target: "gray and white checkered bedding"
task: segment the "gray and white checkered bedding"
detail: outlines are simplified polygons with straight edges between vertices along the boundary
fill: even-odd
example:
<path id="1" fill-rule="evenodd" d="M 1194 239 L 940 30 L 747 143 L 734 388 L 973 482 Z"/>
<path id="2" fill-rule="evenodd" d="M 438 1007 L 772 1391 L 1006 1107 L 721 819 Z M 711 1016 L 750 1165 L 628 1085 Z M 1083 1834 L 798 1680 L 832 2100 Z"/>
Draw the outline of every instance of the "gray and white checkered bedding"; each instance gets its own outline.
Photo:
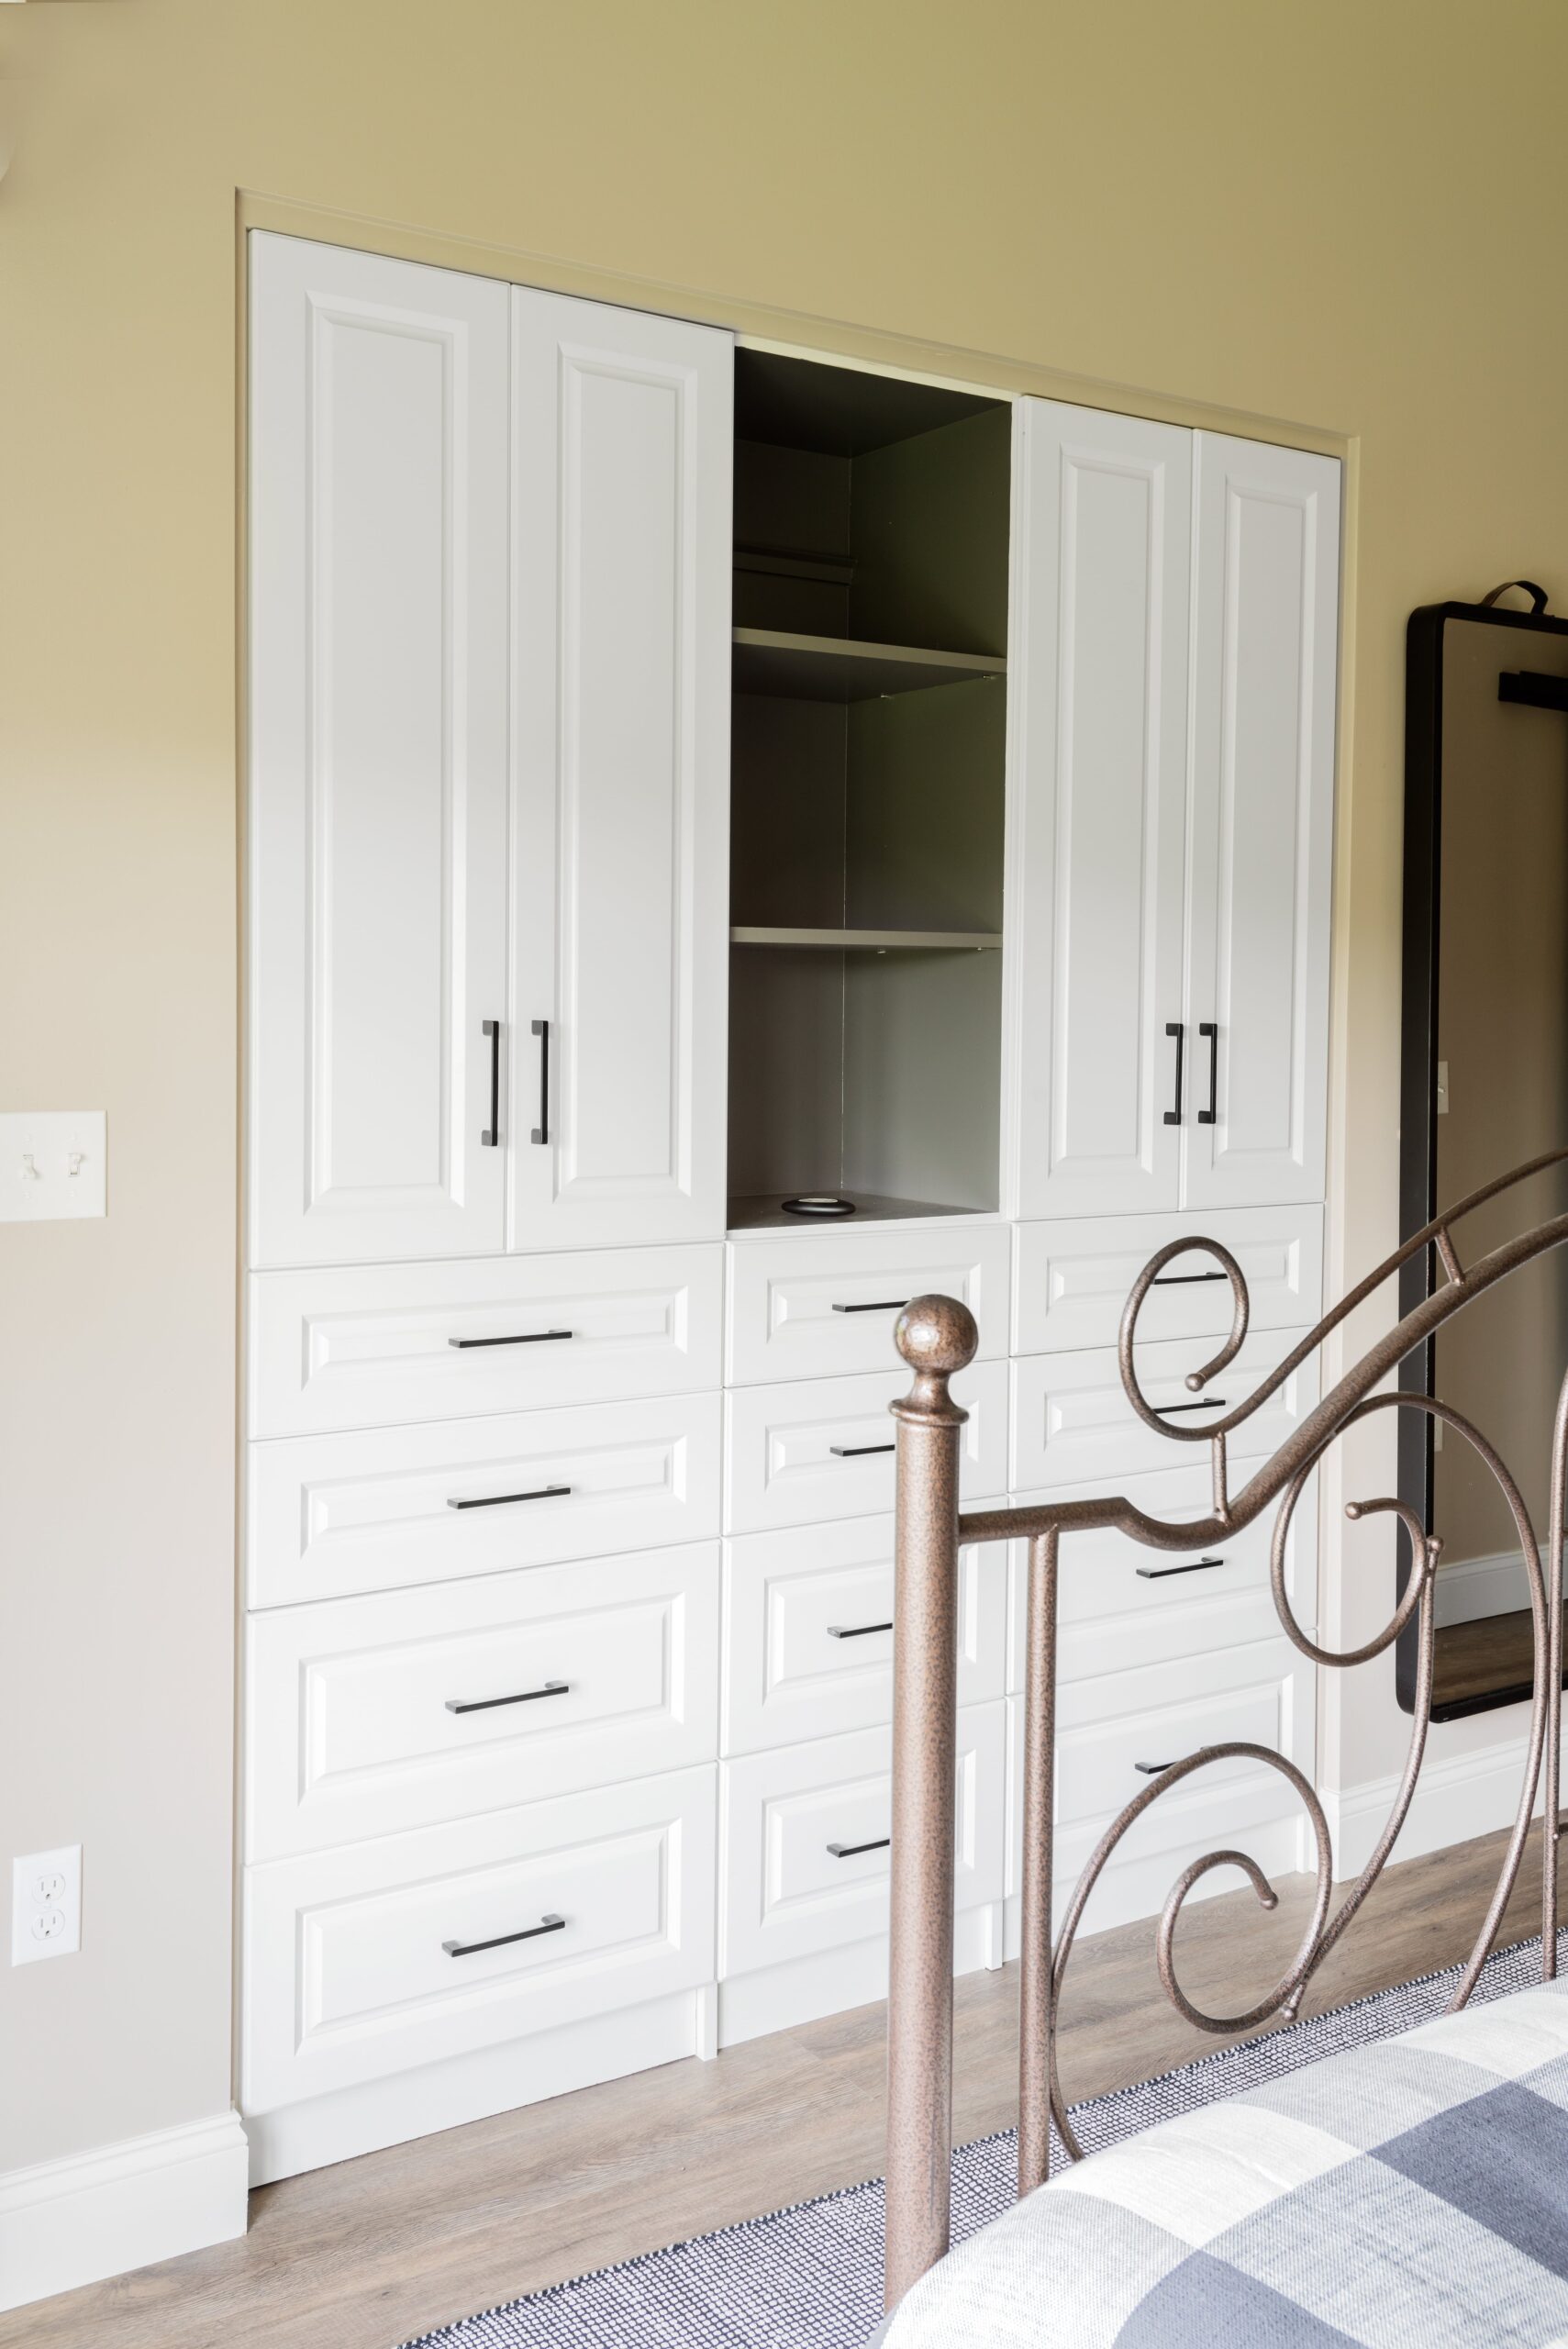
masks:
<path id="1" fill-rule="evenodd" d="M 1285 2077 L 1174 2118 L 1086 2158 L 962 2244 L 913 2288 L 884 2332 L 885 2349 L 1568 2349 L 1568 1981 L 1535 1987 L 1309 2065 Z"/>

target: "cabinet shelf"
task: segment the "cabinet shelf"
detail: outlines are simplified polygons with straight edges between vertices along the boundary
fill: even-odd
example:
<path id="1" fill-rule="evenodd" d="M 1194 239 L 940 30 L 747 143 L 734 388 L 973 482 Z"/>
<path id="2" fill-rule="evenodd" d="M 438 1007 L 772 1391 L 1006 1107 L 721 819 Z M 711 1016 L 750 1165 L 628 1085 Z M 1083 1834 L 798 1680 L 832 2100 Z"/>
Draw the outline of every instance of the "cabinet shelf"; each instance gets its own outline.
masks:
<path id="1" fill-rule="evenodd" d="M 893 950 L 985 952 L 999 950 L 1004 941 L 1000 932 L 976 931 L 733 926 L 729 933 L 731 944 L 840 951 L 859 950 L 883 951 Z"/>
<path id="2" fill-rule="evenodd" d="M 998 677 L 1006 673 L 1004 658 L 748 628 L 733 629 L 735 690 L 791 699 L 851 702 Z"/>
<path id="3" fill-rule="evenodd" d="M 881 1222 L 944 1219 L 995 1212 L 989 1209 L 871 1193 L 831 1183 L 815 1186 L 852 1203 L 856 1212 L 851 1219 L 822 1219 L 790 1212 L 784 1207 L 784 1192 L 729 1198 L 728 1230 L 731 1232 L 762 1230 L 840 1230 L 846 1220 L 860 1227 Z"/>

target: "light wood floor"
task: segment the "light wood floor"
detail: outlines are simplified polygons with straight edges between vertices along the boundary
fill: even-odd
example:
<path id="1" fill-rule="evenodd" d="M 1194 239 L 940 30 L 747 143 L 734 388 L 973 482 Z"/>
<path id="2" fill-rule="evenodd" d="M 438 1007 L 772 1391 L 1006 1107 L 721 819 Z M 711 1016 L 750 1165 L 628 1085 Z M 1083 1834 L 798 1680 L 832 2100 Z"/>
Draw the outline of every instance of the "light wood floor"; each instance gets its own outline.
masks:
<path id="1" fill-rule="evenodd" d="M 259 2190 L 246 2239 L 0 2317 L 0 2349 L 380 2349 L 550 2282 L 879 2173 L 882 2165 L 883 2009 L 873 2006 L 728 2051 L 712 2065 L 690 2061 L 543 2103 Z M 1502 1839 L 1492 1837 L 1391 1869 L 1317 1983 L 1309 2011 L 1434 1969 L 1465 1954 L 1484 1908 Z M 1066 2004 L 1063 2072 L 1070 2099 L 1102 2092 L 1148 2077 L 1224 2043 L 1192 2031 L 1158 1996 L 1151 1928 L 1132 1926 L 1084 1943 L 1075 1954 Z M 1282 1884 L 1280 1910 L 1266 1916 L 1245 1888 L 1187 1911 L 1179 1952 L 1188 1993 L 1213 2011 L 1243 2010 L 1293 1950 L 1310 1900 L 1307 1878 Z M 955 2132 L 962 2142 L 1013 2121 L 1017 1968 L 958 1984 Z M 1515 1941 L 1539 1930 L 1539 1863 L 1533 1844 L 1502 1938 Z"/>

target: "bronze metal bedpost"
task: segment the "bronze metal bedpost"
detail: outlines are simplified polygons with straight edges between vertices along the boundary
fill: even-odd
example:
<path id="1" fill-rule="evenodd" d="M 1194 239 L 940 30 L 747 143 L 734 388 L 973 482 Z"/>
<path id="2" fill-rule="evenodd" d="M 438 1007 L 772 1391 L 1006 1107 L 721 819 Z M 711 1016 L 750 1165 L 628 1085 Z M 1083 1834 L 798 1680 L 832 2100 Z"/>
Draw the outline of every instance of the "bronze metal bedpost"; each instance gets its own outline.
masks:
<path id="1" fill-rule="evenodd" d="M 959 1464 L 965 1411 L 950 1397 L 949 1379 L 973 1361 L 979 1341 L 969 1309 L 950 1297 L 923 1296 L 904 1308 L 895 1329 L 898 1350 L 916 1375 L 910 1392 L 890 1406 L 897 1424 L 885 2262 L 885 2303 L 888 2310 L 948 2248 L 950 2223 Z"/>
<path id="2" fill-rule="evenodd" d="M 1049 2174 L 1055 1996 L 1051 1905 L 1052 1898 L 1056 1665 L 1059 1532 L 1054 1527 L 1029 1542 L 1019 2052 L 1018 2190 L 1021 2197 L 1045 2182 Z"/>

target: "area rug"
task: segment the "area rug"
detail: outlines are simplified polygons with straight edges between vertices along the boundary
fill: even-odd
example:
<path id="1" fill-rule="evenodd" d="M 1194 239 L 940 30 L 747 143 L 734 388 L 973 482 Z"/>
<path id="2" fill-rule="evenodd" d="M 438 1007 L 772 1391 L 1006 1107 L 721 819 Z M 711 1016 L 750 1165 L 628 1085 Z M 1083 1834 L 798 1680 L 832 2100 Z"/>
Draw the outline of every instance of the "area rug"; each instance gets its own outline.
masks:
<path id="1" fill-rule="evenodd" d="M 727 2228 L 531 2294 L 404 2344 L 404 2349 L 862 2349 L 881 2323 L 883 2183 L 877 2179 Z M 1198 2060 L 1153 2080 L 1073 2106 L 1074 2127 L 1091 2152 L 1175 2115 L 1288 2073 L 1309 2062 L 1388 2036 L 1440 2013 L 1462 1970 L 1456 1966 L 1393 1987 Z M 959 2241 L 1010 2205 L 1015 2190 L 1015 2132 L 1009 2130 L 961 2147 L 953 2156 L 953 2236 Z M 1539 1979 L 1540 1937 L 1499 1952 L 1488 1961 L 1473 1997 L 1478 2003 Z M 1568 1971 L 1568 1928 L 1559 1936 L 1559 1965 Z"/>

